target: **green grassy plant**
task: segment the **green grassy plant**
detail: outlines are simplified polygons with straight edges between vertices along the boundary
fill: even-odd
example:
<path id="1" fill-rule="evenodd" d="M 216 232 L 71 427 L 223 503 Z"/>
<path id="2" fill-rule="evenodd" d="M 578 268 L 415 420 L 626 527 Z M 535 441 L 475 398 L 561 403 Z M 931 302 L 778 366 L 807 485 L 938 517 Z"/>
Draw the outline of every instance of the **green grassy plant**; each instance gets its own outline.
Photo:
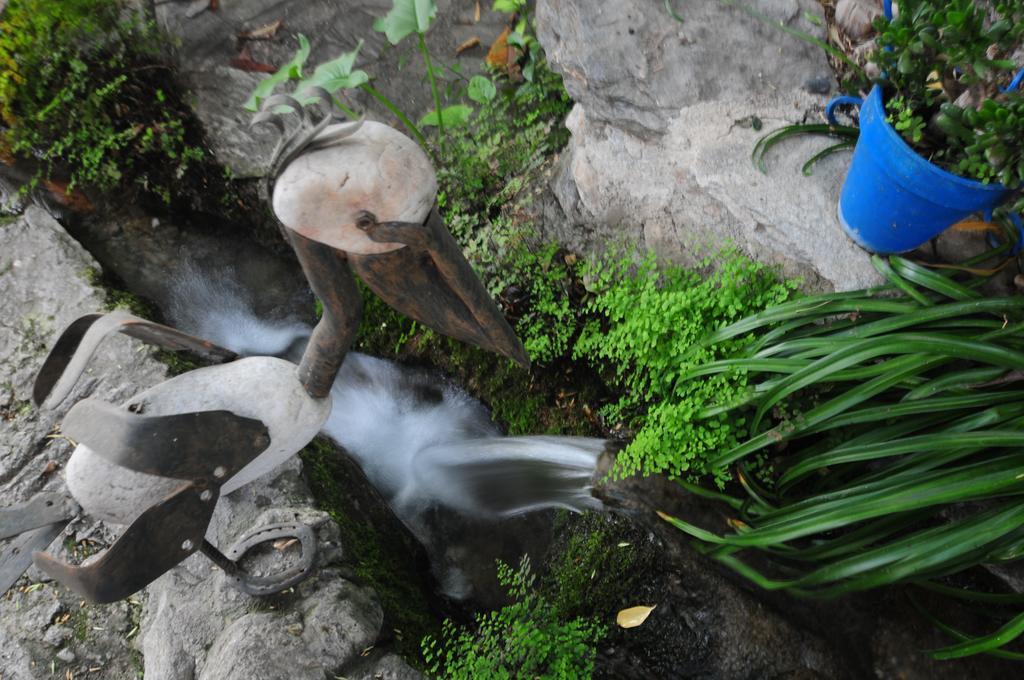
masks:
<path id="1" fill-rule="evenodd" d="M 51 177 L 57 170 L 69 173 L 71 188 L 82 184 L 108 191 L 127 189 L 155 195 L 168 204 L 185 176 L 203 164 L 204 156 L 199 129 L 191 122 L 187 107 L 167 85 L 167 70 L 159 53 L 161 42 L 154 26 L 136 15 L 126 15 L 119 0 L 71 0 L 63 3 L 44 0 L 11 0 L 0 22 L 0 149 L 42 161 L 39 178 Z"/>
<path id="2" fill-rule="evenodd" d="M 876 266 L 894 285 L 878 289 L 802 298 L 773 307 L 720 328 L 697 342 L 706 349 L 742 338 L 757 337 L 727 359 L 706 361 L 675 376 L 678 390 L 740 371 L 746 376 L 743 389 L 706 410 L 747 421 L 746 434 L 720 448 L 709 460 L 713 467 L 736 466 L 747 497 L 723 497 L 736 513 L 731 532 L 720 535 L 670 516 L 665 519 L 703 542 L 708 553 L 764 587 L 809 596 L 832 596 L 901 582 L 942 589 L 943 580 L 981 563 L 1016 559 L 1024 550 L 1024 509 L 1019 488 L 1024 471 L 1024 340 L 1024 297 L 985 297 L 975 289 L 981 279 L 960 282 L 896 256 L 887 262 L 875 257 Z M 969 639 L 931 654 L 937 658 L 951 658 L 999 648 L 1021 633 L 1020 617 L 1011 616 L 1000 634 Z M 771 455 L 777 472 L 763 486 L 743 472 L 747 463 L 763 452 Z M 739 555 L 750 550 L 768 557 L 774 573 L 766 576 Z M 801 409 L 777 413 L 786 400 L 797 400 Z M 948 588 L 964 598 L 985 598 L 984 594 Z M 1009 596 L 1001 604 L 1019 604 L 1020 598 Z"/>
<path id="3" fill-rule="evenodd" d="M 456 680 L 540 678 L 554 680 L 573 680 L 591 678 L 594 668 L 595 646 L 607 630 L 594 620 L 582 617 L 563 619 L 547 599 L 538 592 L 528 558 L 524 557 L 517 570 L 499 561 L 498 570 L 499 581 L 507 590 L 512 603 L 502 609 L 477 615 L 471 629 L 461 628 L 445 620 L 440 638 L 428 637 L 423 640 L 423 652 L 430 670 L 435 675 Z"/>

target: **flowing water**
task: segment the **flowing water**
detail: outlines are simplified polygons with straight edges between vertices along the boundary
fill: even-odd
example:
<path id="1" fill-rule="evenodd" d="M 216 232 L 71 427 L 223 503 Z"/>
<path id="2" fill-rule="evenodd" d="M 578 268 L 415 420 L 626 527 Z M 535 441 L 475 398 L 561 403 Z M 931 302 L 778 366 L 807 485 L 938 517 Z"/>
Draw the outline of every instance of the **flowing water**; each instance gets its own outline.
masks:
<path id="1" fill-rule="evenodd" d="M 427 515 L 439 506 L 468 518 L 498 520 L 538 510 L 560 508 L 577 511 L 600 508 L 600 502 L 591 495 L 591 482 L 605 440 L 574 437 L 533 436 L 503 437 L 484 406 L 459 387 L 434 371 L 405 366 L 357 353 L 349 353 L 332 389 L 333 409 L 323 432 L 352 455 L 398 516 L 429 549 L 449 594 L 465 593 L 453 566 L 437 566 L 438 550 L 431 550 L 432 531 Z M 177 328 L 214 342 L 243 355 L 276 355 L 296 360 L 310 334 L 310 326 L 294 319 L 264 320 L 256 317 L 250 293 L 231 280 L 230 271 L 204 272 L 186 265 L 172 281 L 168 318 Z"/>

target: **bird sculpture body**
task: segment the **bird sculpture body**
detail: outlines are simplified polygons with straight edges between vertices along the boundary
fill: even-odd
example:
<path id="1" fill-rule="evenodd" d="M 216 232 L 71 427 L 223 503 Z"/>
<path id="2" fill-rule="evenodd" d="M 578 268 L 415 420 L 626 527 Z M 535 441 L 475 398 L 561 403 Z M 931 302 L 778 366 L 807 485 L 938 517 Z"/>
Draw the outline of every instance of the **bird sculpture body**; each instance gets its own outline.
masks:
<path id="1" fill-rule="evenodd" d="M 279 145 L 271 175 L 273 208 L 324 311 L 298 366 L 273 356 L 238 359 L 230 352 L 205 341 L 121 312 L 83 317 L 71 325 L 58 340 L 40 372 L 34 396 L 37 403 L 52 407 L 68 397 L 97 346 L 116 331 L 168 348 L 193 350 L 223 364 L 200 368 L 158 384 L 117 406 L 87 398 L 75 404 L 64 419 L 61 432 L 78 443 L 65 469 L 69 496 L 49 496 L 0 512 L 0 540 L 17 537 L 0 558 L 0 592 L 7 589 L 32 560 L 37 566 L 93 602 L 110 602 L 132 594 L 198 550 L 208 556 L 246 592 L 264 594 L 291 586 L 311 568 L 315 541 L 305 526 L 289 525 L 258 528 L 226 554 L 204 538 L 218 498 L 262 476 L 298 452 L 317 435 L 331 411 L 330 389 L 357 331 L 362 303 L 353 272 L 391 306 L 441 333 L 497 352 L 527 365 L 524 349 L 463 257 L 435 209 L 436 181 L 429 159 L 415 143 L 386 125 L 364 121 L 332 126 L 327 116 L 313 126 L 299 102 L 279 95 L 266 101 L 265 110 L 285 105 L 302 114 L 303 126 Z M 129 526 L 109 549 L 88 565 L 72 566 L 41 552 L 78 511 L 78 505 L 93 517 Z M 249 546 L 280 536 L 295 536 L 303 543 L 301 565 L 274 577 L 248 576 L 236 562 Z"/>

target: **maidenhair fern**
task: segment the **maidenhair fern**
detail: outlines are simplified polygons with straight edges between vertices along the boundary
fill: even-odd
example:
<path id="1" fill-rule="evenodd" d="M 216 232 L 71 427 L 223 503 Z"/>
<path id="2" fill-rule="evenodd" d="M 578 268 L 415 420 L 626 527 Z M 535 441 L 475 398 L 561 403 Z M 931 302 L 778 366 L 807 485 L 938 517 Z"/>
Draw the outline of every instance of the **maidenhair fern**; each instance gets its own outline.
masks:
<path id="1" fill-rule="evenodd" d="M 750 261 L 734 250 L 726 250 L 701 264 L 708 270 L 714 261 L 716 269 L 707 275 L 677 267 L 657 269 L 653 258 L 646 259 L 635 271 L 628 261 L 588 267 L 595 291 L 585 310 L 596 317 L 586 325 L 575 347 L 576 356 L 604 366 L 621 393 L 618 399 L 603 410 L 607 420 L 627 422 L 637 430 L 634 440 L 617 459 L 618 475 L 667 473 L 672 476 L 694 478 L 706 473 L 705 459 L 728 448 L 746 434 L 744 420 L 731 413 L 729 418 L 704 412 L 707 408 L 743 398 L 747 379 L 742 372 L 724 373 L 703 381 L 678 382 L 678 377 L 697 365 L 729 356 L 750 341 L 742 337 L 705 347 L 698 342 L 716 328 L 789 299 L 797 283 L 782 281 L 772 267 Z M 718 481 L 723 481 L 727 472 L 716 471 Z"/>

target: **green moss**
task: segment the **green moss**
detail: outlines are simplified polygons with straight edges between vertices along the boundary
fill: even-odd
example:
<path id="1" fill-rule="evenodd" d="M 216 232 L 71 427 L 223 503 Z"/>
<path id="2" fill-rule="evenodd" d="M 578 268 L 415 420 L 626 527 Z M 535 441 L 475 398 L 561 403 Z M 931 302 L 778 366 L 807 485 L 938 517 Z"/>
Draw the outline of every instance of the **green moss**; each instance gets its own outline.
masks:
<path id="1" fill-rule="evenodd" d="M 79 608 L 73 611 L 69 623 L 72 633 L 73 639 L 79 642 L 87 641 L 90 630 L 89 613 L 85 605 L 81 605 Z"/>
<path id="2" fill-rule="evenodd" d="M 393 631 L 396 649 L 409 661 L 415 664 L 420 658 L 419 641 L 426 635 L 436 634 L 441 621 L 432 615 L 428 599 L 429 585 L 421 565 L 410 559 L 410 552 L 397 533 L 387 533 L 387 520 L 367 515 L 376 499 L 361 502 L 358 493 L 366 484 L 346 485 L 343 480 L 351 479 L 352 469 L 342 466 L 338 449 L 325 439 L 318 438 L 300 452 L 306 477 L 319 508 L 327 512 L 338 525 L 343 547 L 354 563 L 356 580 L 360 585 L 369 586 L 376 592 L 385 613 L 385 636 Z M 398 521 L 391 516 L 391 523 Z"/>
<path id="3" fill-rule="evenodd" d="M 627 603 L 648 570 L 654 567 L 656 553 L 646 545 L 646 537 L 631 524 L 604 514 L 592 513 L 573 515 L 566 513 L 560 520 L 555 532 L 558 539 L 549 552 L 545 567 L 546 571 L 541 588 L 561 617 L 568 618 L 583 615 L 597 615 L 606 621 Z"/>
<path id="4" fill-rule="evenodd" d="M 601 399 L 601 386 L 583 366 L 562 361 L 553 368 L 527 371 L 501 356 L 450 339 L 428 329 L 391 309 L 368 290 L 364 290 L 364 314 L 355 346 L 358 351 L 408 362 L 431 365 L 448 374 L 471 394 L 490 407 L 495 420 L 511 435 L 534 434 L 593 435 L 596 431 L 588 403 Z"/>

